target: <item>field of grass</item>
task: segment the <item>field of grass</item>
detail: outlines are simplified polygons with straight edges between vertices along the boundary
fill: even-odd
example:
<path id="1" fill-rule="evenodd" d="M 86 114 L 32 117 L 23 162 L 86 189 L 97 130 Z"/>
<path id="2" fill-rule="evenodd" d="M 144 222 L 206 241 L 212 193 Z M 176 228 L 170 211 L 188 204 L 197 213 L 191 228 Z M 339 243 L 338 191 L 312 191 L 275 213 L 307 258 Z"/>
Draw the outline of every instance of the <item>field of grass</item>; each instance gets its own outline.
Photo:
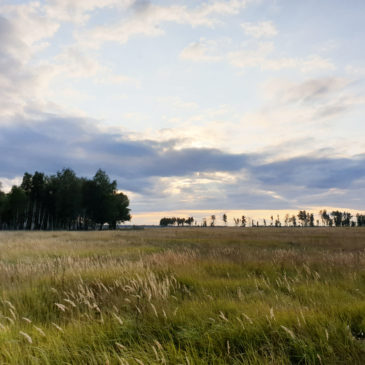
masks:
<path id="1" fill-rule="evenodd" d="M 0 232 L 0 364 L 292 364 L 365 364 L 365 228 L 179 228 L 136 231 L 94 232 Z"/>

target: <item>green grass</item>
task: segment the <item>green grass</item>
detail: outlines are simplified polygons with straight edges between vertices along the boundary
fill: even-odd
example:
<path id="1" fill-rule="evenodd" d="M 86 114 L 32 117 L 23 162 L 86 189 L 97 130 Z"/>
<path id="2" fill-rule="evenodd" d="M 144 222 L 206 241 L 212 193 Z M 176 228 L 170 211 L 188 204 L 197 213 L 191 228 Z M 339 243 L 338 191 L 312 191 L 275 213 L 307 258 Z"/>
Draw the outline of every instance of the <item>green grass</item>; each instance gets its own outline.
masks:
<path id="1" fill-rule="evenodd" d="M 365 364 L 365 230 L 360 228 L 307 228 L 264 228 L 258 229 L 226 228 L 185 228 L 181 229 L 152 229 L 140 231 L 93 232 L 0 232 L 0 364 Z"/>

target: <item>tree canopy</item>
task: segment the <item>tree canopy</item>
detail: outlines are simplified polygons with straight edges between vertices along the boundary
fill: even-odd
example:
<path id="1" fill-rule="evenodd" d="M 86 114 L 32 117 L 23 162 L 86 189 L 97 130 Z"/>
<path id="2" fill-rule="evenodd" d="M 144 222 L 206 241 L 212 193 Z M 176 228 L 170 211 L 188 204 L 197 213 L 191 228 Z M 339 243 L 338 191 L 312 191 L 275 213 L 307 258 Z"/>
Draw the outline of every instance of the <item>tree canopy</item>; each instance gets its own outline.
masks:
<path id="1" fill-rule="evenodd" d="M 41 172 L 36 171 L 33 175 L 27 172 L 24 174 L 21 186 L 13 186 L 10 192 L 6 194 L 0 190 L 0 229 L 17 229 L 40 230 L 63 229 L 74 230 L 102 228 L 105 223 L 109 223 L 109 228 L 116 229 L 117 223 L 131 220 L 128 197 L 117 189 L 117 184 L 115 180 L 111 181 L 105 171 L 99 169 L 92 179 L 77 177 L 74 171 L 68 168 L 59 171 L 54 175 L 48 176 Z"/>

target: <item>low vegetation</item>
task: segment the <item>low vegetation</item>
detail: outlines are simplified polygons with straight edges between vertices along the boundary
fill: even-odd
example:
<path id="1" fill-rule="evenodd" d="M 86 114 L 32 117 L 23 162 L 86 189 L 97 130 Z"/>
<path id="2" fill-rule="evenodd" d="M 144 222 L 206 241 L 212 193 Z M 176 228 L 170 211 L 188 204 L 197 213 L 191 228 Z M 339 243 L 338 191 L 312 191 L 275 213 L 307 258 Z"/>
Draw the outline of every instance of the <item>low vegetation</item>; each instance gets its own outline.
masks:
<path id="1" fill-rule="evenodd" d="M 364 364 L 365 357 L 365 230 L 361 228 L 208 228 L 186 228 L 146 229 L 142 231 L 46 232 L 0 232 L 0 281 L 2 294 L 0 302 L 0 363 L 13 364 Z"/>

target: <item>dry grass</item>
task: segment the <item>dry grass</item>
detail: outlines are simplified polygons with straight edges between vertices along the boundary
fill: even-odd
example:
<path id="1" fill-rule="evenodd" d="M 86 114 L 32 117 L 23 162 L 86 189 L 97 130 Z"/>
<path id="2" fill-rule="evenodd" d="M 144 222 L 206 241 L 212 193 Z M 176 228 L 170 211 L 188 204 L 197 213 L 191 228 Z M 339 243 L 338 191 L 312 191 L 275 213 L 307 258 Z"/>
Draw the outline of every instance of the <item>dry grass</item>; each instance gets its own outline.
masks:
<path id="1" fill-rule="evenodd" d="M 95 232 L 0 232 L 0 283 L 2 291 L 0 302 L 0 363 L 11 364 L 237 364 L 361 364 L 365 363 L 365 229 L 357 228 L 251 228 L 173 228 L 138 231 Z"/>

